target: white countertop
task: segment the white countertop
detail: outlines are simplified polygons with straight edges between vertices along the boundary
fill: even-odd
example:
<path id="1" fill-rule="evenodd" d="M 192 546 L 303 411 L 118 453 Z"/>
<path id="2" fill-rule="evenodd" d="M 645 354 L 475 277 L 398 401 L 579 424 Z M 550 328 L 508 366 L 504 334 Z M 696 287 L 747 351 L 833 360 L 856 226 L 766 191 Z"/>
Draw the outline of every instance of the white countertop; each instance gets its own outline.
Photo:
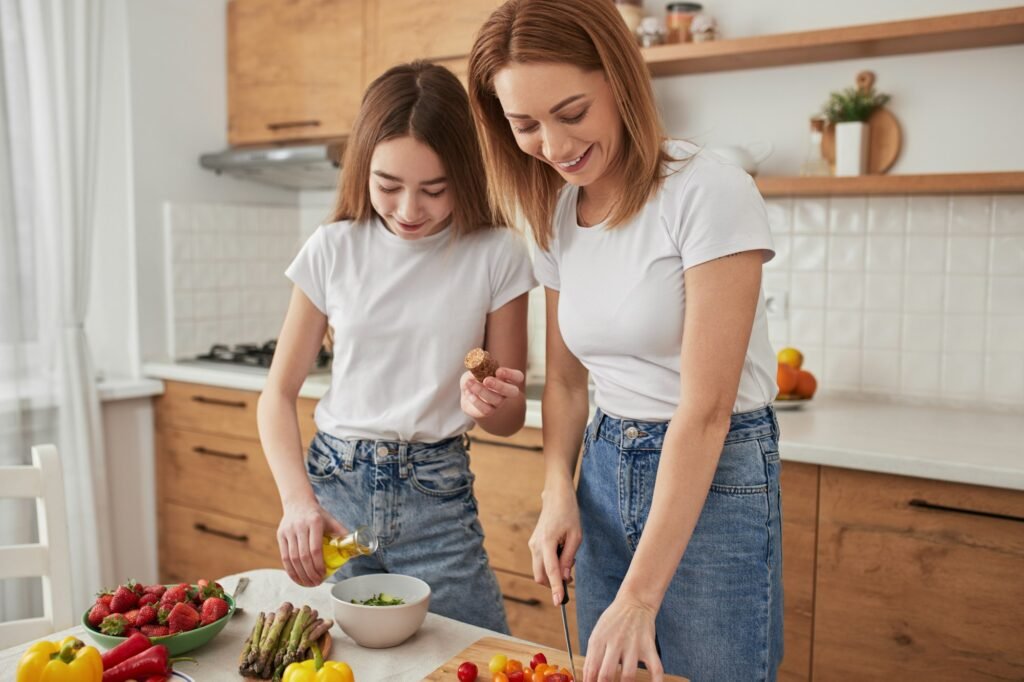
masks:
<path id="1" fill-rule="evenodd" d="M 1024 414 L 882 402 L 865 399 L 826 396 L 815 399 L 798 410 L 778 411 L 781 432 L 780 451 L 784 460 L 1020 490 L 1024 490 Z M 265 373 L 174 363 L 146 364 L 143 372 L 150 377 L 258 391 L 263 388 Z M 319 398 L 326 392 L 330 375 L 311 375 L 300 392 L 301 397 Z M 539 401 L 528 400 L 526 427 L 540 428 L 541 414 Z"/>

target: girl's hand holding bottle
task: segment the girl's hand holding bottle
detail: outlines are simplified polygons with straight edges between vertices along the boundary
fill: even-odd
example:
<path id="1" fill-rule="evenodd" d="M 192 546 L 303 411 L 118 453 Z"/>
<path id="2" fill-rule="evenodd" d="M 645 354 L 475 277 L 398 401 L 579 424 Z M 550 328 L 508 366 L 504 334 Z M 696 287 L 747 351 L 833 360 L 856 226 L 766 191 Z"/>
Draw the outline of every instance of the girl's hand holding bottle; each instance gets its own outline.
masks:
<path id="1" fill-rule="evenodd" d="M 506 400 L 517 397 L 525 391 L 525 374 L 521 371 L 509 368 L 499 367 L 493 376 L 487 377 L 482 382 L 476 379 L 470 371 L 466 371 L 460 379 L 461 397 L 460 403 L 463 411 L 469 416 L 475 419 L 487 418 L 496 412 Z"/>
<path id="2" fill-rule="evenodd" d="M 310 497 L 297 500 L 285 500 L 283 506 L 283 516 L 278 528 L 277 535 L 283 565 L 290 578 L 299 585 L 313 587 L 322 583 L 325 575 L 325 568 L 323 554 L 323 535 L 348 535 L 348 530 L 321 507 L 312 494 Z"/>

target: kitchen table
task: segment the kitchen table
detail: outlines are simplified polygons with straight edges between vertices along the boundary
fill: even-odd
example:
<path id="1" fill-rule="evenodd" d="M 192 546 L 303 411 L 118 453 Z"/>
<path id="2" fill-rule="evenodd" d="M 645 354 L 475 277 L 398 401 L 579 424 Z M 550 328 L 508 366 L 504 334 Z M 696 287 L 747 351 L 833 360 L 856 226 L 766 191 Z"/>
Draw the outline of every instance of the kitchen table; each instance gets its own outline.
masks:
<path id="1" fill-rule="evenodd" d="M 274 611 L 285 600 L 297 605 L 308 604 L 327 617 L 332 617 L 333 611 L 329 583 L 310 589 L 292 583 L 284 571 L 273 569 L 260 569 L 225 577 L 217 580 L 231 594 L 242 575 L 250 578 L 250 584 L 238 599 L 238 605 L 244 609 L 207 645 L 186 655 L 196 657 L 198 664 L 179 663 L 177 669 L 200 682 L 242 682 L 238 669 L 238 656 L 259 611 Z M 420 630 L 410 639 L 398 647 L 378 650 L 360 648 L 335 625 L 331 631 L 334 643 L 329 658 L 347 662 L 353 669 L 357 682 L 418 682 L 478 639 L 487 635 L 502 637 L 495 632 L 429 613 Z M 18 661 L 30 642 L 0 651 L 0 680 L 14 680 Z M 77 636 L 87 643 L 95 645 L 80 624 L 70 629 L 43 638 L 58 641 L 68 635 Z"/>

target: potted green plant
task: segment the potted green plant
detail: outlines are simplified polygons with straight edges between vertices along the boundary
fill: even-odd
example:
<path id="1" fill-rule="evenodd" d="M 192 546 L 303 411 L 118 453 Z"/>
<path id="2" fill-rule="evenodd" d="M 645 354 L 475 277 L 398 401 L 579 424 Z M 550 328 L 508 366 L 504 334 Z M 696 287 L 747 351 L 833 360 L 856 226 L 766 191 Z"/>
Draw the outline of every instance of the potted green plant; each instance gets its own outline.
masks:
<path id="1" fill-rule="evenodd" d="M 823 115 L 835 129 L 835 175 L 840 176 L 850 176 L 864 174 L 867 163 L 869 132 L 867 120 L 875 110 L 885 105 L 890 99 L 889 95 L 876 92 L 874 88 L 875 75 L 868 70 L 858 74 L 855 88 L 847 88 L 838 92 L 832 92 L 823 109 Z"/>

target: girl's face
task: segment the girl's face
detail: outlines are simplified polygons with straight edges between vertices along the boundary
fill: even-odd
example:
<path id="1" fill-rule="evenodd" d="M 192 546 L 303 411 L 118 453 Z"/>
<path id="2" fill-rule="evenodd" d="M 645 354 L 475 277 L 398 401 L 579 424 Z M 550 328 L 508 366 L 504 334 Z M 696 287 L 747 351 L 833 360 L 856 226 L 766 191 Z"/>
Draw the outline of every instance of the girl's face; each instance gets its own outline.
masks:
<path id="1" fill-rule="evenodd" d="M 371 160 L 369 187 L 371 204 L 391 232 L 404 239 L 415 240 L 437 233 L 448 224 L 453 208 L 453 202 L 444 167 L 438 155 L 428 146 L 409 135 L 380 142 L 375 148 Z"/>
<path id="2" fill-rule="evenodd" d="M 496 73 L 494 80 L 495 90 L 518 145 L 522 151 L 552 166 L 568 182 L 583 188 L 605 178 L 620 148 L 622 123 L 612 91 L 603 73 L 599 71 L 585 71 L 573 65 L 558 63 L 537 63 L 533 64 L 511 64 Z"/>

